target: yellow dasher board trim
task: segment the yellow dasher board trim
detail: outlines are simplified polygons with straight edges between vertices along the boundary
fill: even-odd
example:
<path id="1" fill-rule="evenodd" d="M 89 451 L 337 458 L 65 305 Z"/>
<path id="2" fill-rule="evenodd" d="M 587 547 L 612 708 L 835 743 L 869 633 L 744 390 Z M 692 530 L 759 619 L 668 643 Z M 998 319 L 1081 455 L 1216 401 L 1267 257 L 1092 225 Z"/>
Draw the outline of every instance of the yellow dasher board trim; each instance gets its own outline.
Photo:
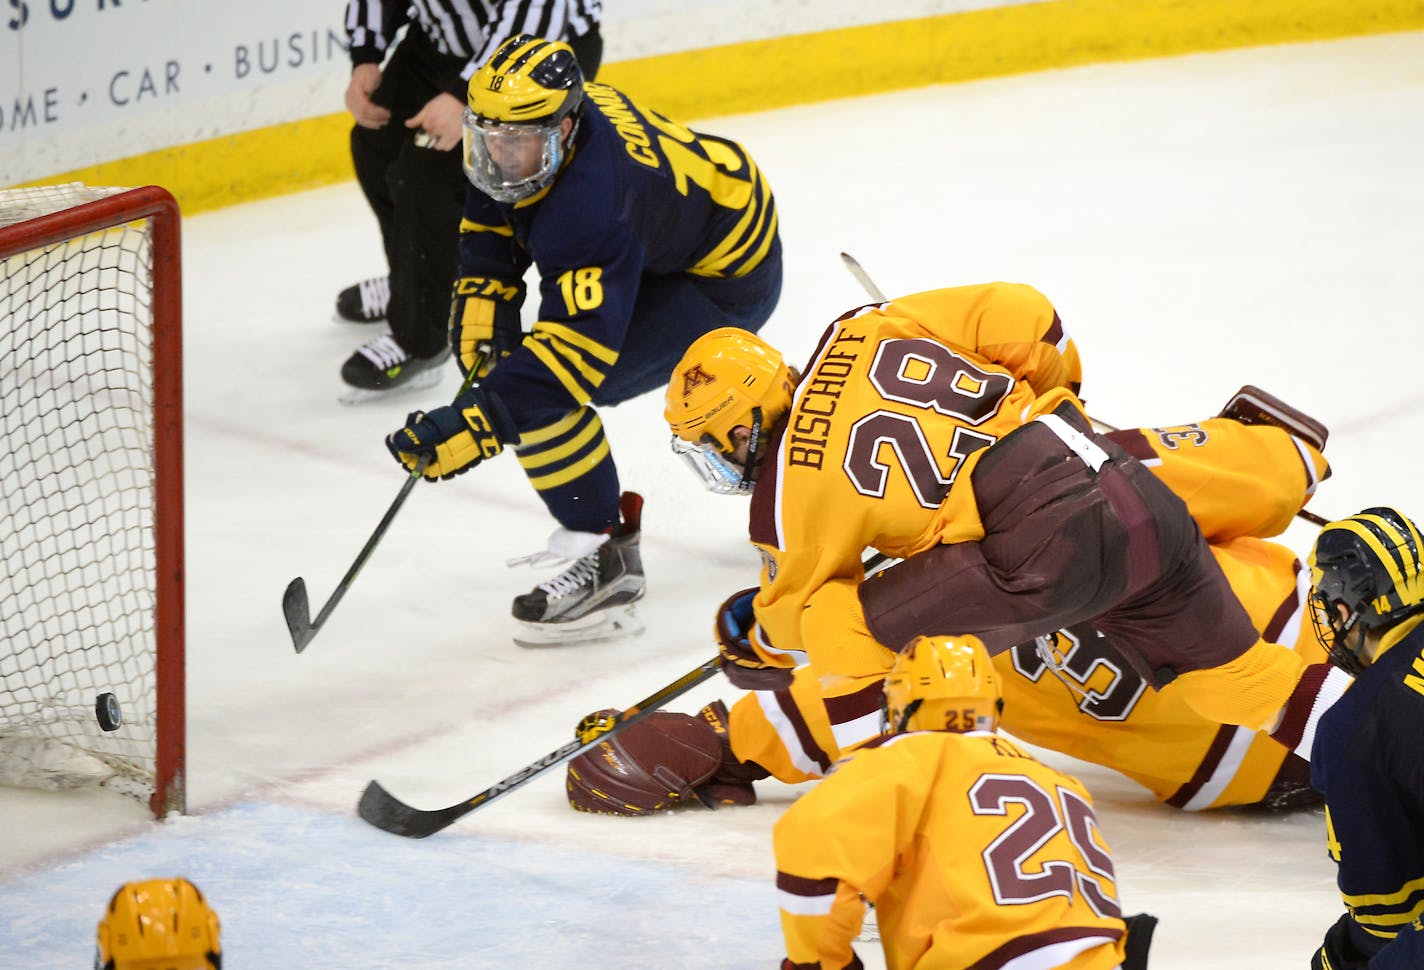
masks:
<path id="1" fill-rule="evenodd" d="M 1189 53 L 1424 29 L 1424 4 L 1417 0 L 1192 0 L 1047 0 L 883 24 L 875 24 L 718 46 L 605 64 L 597 80 L 638 94 L 639 100 L 683 121 L 925 86 L 1098 63 L 1175 56 Z M 179 145 L 31 180 L 20 184 L 163 185 L 188 214 L 353 179 L 349 149 L 350 115 L 341 112 Z"/>

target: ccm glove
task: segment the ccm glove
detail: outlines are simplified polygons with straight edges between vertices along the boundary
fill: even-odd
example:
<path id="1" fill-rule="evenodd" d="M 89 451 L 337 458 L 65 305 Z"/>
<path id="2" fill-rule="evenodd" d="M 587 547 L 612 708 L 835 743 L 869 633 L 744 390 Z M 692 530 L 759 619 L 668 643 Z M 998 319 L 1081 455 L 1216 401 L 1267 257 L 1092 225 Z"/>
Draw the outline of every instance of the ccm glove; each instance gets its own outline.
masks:
<path id="1" fill-rule="evenodd" d="M 464 472 L 486 459 L 498 454 L 506 443 L 517 442 L 518 436 L 514 422 L 498 398 L 478 388 L 472 388 L 459 395 L 451 405 L 439 407 L 429 413 L 416 411 L 408 415 L 404 426 L 387 436 L 386 445 L 397 461 L 412 471 L 417 468 L 422 457 L 430 458 L 422 473 L 427 480 L 446 479 Z"/>
<path id="2" fill-rule="evenodd" d="M 781 665 L 763 655 L 750 640 L 751 631 L 756 625 L 753 602 L 758 590 L 752 587 L 734 594 L 719 607 L 716 622 L 716 634 L 723 663 L 723 672 L 733 685 L 744 690 L 763 691 L 785 689 L 791 685 L 793 679 L 792 668 Z"/>
<path id="3" fill-rule="evenodd" d="M 460 370 L 466 376 L 473 367 L 477 377 L 483 379 L 499 360 L 513 352 L 522 343 L 523 335 L 519 310 L 526 293 L 523 281 L 512 282 L 495 277 L 467 276 L 459 279 L 454 286 L 450 322 L 450 344 Z"/>

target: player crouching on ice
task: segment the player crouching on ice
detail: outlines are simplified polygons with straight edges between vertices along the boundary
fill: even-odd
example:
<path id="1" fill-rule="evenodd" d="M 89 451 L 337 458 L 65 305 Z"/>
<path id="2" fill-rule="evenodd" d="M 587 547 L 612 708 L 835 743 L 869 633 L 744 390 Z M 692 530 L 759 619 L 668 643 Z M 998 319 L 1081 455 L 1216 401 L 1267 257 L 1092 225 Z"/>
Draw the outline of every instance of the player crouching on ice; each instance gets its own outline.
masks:
<path id="1" fill-rule="evenodd" d="M 1313 970 L 1415 970 L 1424 964 L 1424 927 L 1421 923 L 1419 899 L 1424 882 L 1424 759 L 1418 742 L 1424 727 L 1424 537 L 1415 522 L 1395 508 L 1375 507 L 1327 525 L 1318 536 L 1310 558 L 1314 622 L 1321 637 L 1332 645 L 1331 660 L 1357 677 L 1352 688 L 1320 718 L 1311 765 L 1311 782 L 1325 796 L 1327 850 L 1338 866 L 1337 884 L 1347 911 L 1328 931 L 1309 964 Z"/>
<path id="2" fill-rule="evenodd" d="M 1038 761 L 997 733 L 1002 697 L 997 673 L 982 643 L 971 635 L 915 639 L 899 654 L 884 684 L 884 736 L 860 749 L 790 807 L 775 826 L 776 882 L 787 954 L 782 970 L 862 966 L 851 946 L 869 904 L 874 905 L 887 968 L 1058 966 L 1067 970 L 1139 970 L 1145 966 L 1156 919 L 1148 914 L 1122 918 L 1112 859 L 1093 811 L 1091 795 L 1078 780 Z M 1020 836 L 1028 827 L 1036 833 L 1030 846 Z"/>
<path id="3" fill-rule="evenodd" d="M 890 732 L 856 752 L 789 808 L 776 827 L 777 885 L 788 954 L 783 969 L 861 967 L 852 947 L 868 903 L 875 905 L 887 966 L 999 966 L 1013 958 L 1034 955 L 1033 965 L 1088 970 L 1143 968 L 1156 920 L 1150 916 L 1121 917 L 1111 859 L 1093 814 L 1090 793 L 1076 780 L 1035 760 L 997 733 L 1002 697 L 997 674 L 982 644 L 973 637 L 920 638 L 900 654 L 885 681 L 883 725 Z M 727 713 L 719 701 L 693 716 L 658 711 L 569 763 L 567 786 L 570 803 L 581 811 L 637 816 L 685 804 L 751 804 L 751 782 L 766 775 L 757 764 L 735 760 L 727 745 Z M 1013 828 L 1029 817 L 1043 819 L 1042 838 L 1030 856 L 993 851 Z M 1013 877 L 1027 871 L 1046 873 L 1053 885 L 1028 885 Z M 1004 898 L 1003 886 L 1021 886 L 1023 899 Z M 1025 810 L 1005 815 L 1002 806 L 1010 800 Z"/>
<path id="4" fill-rule="evenodd" d="M 639 105 L 616 88 L 585 81 L 569 45 L 523 35 L 507 40 L 470 80 L 463 163 L 471 184 L 460 226 L 460 276 L 454 288 L 449 337 L 460 369 L 478 380 L 449 406 L 414 413 L 386 441 L 397 460 L 431 480 L 450 478 L 510 447 L 559 527 L 532 563 L 574 560 L 569 569 L 514 600 L 513 615 L 523 626 L 515 641 L 526 644 L 579 642 L 641 632 L 631 606 L 646 590 L 638 544 L 641 497 L 621 491 L 618 472 L 597 410 L 664 387 L 675 362 L 700 335 L 724 326 L 760 330 L 777 304 L 783 279 L 777 213 L 769 183 L 748 153 L 736 142 L 696 132 Z M 537 267 L 540 293 L 537 322 L 524 334 L 520 311 L 530 266 Z"/>

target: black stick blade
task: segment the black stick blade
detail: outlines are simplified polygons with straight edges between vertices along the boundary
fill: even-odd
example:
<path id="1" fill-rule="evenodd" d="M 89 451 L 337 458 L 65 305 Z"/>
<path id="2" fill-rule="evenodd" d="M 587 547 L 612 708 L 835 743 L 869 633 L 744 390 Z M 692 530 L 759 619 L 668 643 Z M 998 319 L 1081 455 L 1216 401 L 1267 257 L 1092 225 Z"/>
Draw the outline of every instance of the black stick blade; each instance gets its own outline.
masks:
<path id="1" fill-rule="evenodd" d="M 301 654 L 316 633 L 310 621 L 309 602 L 303 578 L 297 576 L 289 585 L 284 592 L 282 605 L 285 618 L 297 653 Z"/>
<path id="2" fill-rule="evenodd" d="M 423 811 L 407 805 L 385 790 L 378 782 L 373 780 L 365 787 L 358 804 L 358 813 L 361 818 L 373 826 L 396 835 L 411 838 L 424 838 L 446 827 L 452 819 L 447 820 L 448 811 Z"/>

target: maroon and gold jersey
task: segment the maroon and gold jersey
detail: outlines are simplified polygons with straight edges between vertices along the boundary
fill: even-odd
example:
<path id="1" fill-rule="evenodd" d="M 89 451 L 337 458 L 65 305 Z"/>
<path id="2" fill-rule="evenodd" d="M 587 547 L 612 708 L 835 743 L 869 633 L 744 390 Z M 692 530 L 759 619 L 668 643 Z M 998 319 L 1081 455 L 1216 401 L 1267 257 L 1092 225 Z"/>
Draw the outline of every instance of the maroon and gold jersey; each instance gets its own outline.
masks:
<path id="1" fill-rule="evenodd" d="M 1289 752 L 1266 734 L 1236 725 L 1218 724 L 1199 715 L 1169 686 L 1153 692 L 1098 632 L 1085 626 L 1055 633 L 1054 656 L 1046 660 L 1032 643 L 1019 645 L 994 658 L 1002 679 L 1005 701 L 1002 729 L 1023 740 L 1118 770 L 1151 790 L 1158 799 L 1188 810 L 1258 803 L 1279 775 Z M 1266 639 L 1293 647 L 1307 663 L 1323 662 L 1325 654 L 1306 613 L 1309 576 L 1289 548 L 1245 536 L 1211 549 L 1252 621 Z"/>
<path id="2" fill-rule="evenodd" d="M 1214 544 L 1244 536 L 1268 538 L 1281 534 L 1313 495 L 1318 484 L 1330 475 L 1328 463 L 1316 447 L 1276 427 L 1242 424 L 1227 418 L 1214 418 L 1188 425 L 1118 431 L 1107 435 L 1147 467 L 1185 502 L 1207 541 Z"/>
<path id="3" fill-rule="evenodd" d="M 1027 741 L 1116 769 L 1149 788 L 1161 801 L 1192 810 L 1258 802 L 1281 773 L 1288 751 L 1262 733 L 1209 720 L 1193 711 L 1170 687 L 1157 694 L 1088 627 L 1056 635 L 1056 675 L 1030 643 L 996 656 L 1006 696 L 1003 729 Z M 1306 663 L 1322 662 L 1326 654 L 1305 614 L 1308 577 L 1290 549 L 1255 537 L 1281 531 L 1329 471 L 1324 459 L 1314 448 L 1275 428 L 1213 419 L 1177 428 L 1128 430 L 1112 435 L 1174 489 L 1213 544 L 1212 552 L 1252 621 L 1266 640 L 1293 647 Z M 788 784 L 822 776 L 837 758 L 879 733 L 880 679 L 823 681 L 803 667 L 789 690 L 748 694 L 731 708 L 731 740 L 738 757 L 759 763 Z"/>
<path id="4" fill-rule="evenodd" d="M 1124 930 L 1111 856 L 1094 814 L 1090 794 L 1077 780 L 1035 760 L 1007 739 L 988 733 L 919 732 L 897 735 L 862 749 L 792 805 L 774 827 L 778 898 L 789 960 L 795 968 L 846 967 L 864 914 L 862 898 L 874 904 L 887 966 L 893 970 L 916 967 L 1057 967 L 1072 970 L 1114 970 L 1124 958 Z"/>
<path id="5" fill-rule="evenodd" d="M 871 676 L 885 662 L 884 652 L 865 629 L 856 596 L 864 550 L 869 547 L 904 558 L 940 543 L 982 539 L 984 533 L 968 476 L 981 451 L 1032 418 L 1074 398 L 1082 374 L 1077 353 L 1047 298 L 1027 285 L 994 283 L 921 293 L 850 313 L 829 327 L 797 388 L 784 431 L 773 441 L 752 500 L 751 538 L 763 555 L 764 567 L 755 607 L 759 628 L 751 637 L 767 658 L 792 667 L 809 648 L 812 665 L 843 677 Z"/>
<path id="6" fill-rule="evenodd" d="M 1171 685 L 1154 693 L 1090 626 L 1055 634 L 1056 676 L 1032 644 L 1020 645 L 994 659 L 1003 679 L 1006 706 L 1002 728 L 1023 740 L 1116 769 L 1149 788 L 1159 800 L 1190 810 L 1257 803 L 1280 774 L 1289 752 L 1262 732 L 1211 721 L 1194 712 Z M 1260 538 L 1282 533 L 1330 471 L 1324 458 L 1313 446 L 1277 428 L 1215 418 L 1190 425 L 1121 431 L 1110 435 L 1181 497 L 1211 545 L 1212 554 L 1264 640 L 1293 648 L 1307 665 L 1327 659 L 1308 617 L 1309 576 L 1291 550 Z"/>

